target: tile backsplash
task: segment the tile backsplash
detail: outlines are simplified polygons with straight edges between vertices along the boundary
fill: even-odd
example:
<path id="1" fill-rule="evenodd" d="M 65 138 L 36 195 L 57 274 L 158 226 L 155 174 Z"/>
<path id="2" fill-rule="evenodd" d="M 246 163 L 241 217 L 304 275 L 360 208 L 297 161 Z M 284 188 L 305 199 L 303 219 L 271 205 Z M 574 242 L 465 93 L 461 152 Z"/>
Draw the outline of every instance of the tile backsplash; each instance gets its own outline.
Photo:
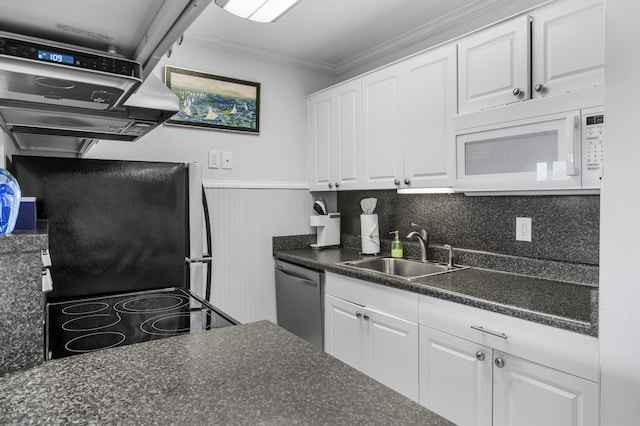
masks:
<path id="1" fill-rule="evenodd" d="M 431 244 L 450 244 L 457 248 L 490 252 L 531 258 L 598 265 L 599 255 L 600 197 L 595 195 L 549 196 L 466 196 L 462 194 L 425 194 L 401 195 L 392 190 L 370 191 L 341 191 L 337 193 L 337 209 L 341 214 L 341 234 L 356 236 L 360 234 L 360 201 L 365 198 L 377 198 L 377 206 L 374 213 L 378 214 L 381 239 L 391 239 L 390 231 L 399 230 L 403 241 L 412 228 L 411 223 L 417 223 L 428 231 Z M 532 219 L 532 242 L 515 241 L 516 217 L 528 217 Z"/>

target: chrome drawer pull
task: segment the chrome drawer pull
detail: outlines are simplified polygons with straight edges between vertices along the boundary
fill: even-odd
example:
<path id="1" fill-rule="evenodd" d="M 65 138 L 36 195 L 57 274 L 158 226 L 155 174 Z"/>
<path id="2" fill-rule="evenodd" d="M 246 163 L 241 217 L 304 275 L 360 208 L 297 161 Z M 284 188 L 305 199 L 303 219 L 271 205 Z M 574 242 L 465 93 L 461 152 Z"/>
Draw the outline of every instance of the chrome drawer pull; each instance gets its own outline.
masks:
<path id="1" fill-rule="evenodd" d="M 476 326 L 472 325 L 471 328 L 475 330 L 489 334 L 506 340 L 508 337 L 506 334 L 486 329 L 481 326 Z"/>

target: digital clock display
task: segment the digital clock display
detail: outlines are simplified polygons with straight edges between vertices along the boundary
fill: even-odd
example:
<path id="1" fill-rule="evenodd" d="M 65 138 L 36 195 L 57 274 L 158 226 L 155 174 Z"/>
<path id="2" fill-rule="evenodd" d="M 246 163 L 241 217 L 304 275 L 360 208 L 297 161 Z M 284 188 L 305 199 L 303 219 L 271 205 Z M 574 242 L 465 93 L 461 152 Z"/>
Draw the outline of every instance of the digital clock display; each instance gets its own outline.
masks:
<path id="1" fill-rule="evenodd" d="M 38 50 L 38 59 L 52 62 L 70 64 L 74 64 L 74 57 L 70 55 L 61 54 L 61 53 Z"/>

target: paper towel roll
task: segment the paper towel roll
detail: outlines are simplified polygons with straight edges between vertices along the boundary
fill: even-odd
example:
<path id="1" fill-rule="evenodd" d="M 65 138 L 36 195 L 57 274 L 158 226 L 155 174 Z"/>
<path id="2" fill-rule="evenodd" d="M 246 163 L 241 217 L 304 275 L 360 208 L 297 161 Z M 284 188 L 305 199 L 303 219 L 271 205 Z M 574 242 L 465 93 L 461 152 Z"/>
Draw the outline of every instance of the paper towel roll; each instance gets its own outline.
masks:
<path id="1" fill-rule="evenodd" d="M 371 215 L 361 214 L 360 216 L 361 220 L 361 231 L 362 253 L 365 254 L 376 254 L 380 253 L 380 244 L 378 224 L 378 214 L 369 214 Z"/>

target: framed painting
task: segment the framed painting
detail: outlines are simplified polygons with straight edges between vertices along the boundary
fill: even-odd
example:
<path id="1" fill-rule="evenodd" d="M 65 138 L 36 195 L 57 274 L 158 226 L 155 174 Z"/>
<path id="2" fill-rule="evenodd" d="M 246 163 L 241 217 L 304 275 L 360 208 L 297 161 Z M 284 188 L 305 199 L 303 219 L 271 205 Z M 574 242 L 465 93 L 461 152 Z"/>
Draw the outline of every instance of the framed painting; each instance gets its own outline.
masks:
<path id="1" fill-rule="evenodd" d="M 165 66 L 165 84 L 179 97 L 179 111 L 167 120 L 166 124 L 223 130 L 236 132 L 259 133 L 260 108 L 260 83 L 245 81 L 227 77 L 218 76 L 196 71 L 169 66 Z"/>

